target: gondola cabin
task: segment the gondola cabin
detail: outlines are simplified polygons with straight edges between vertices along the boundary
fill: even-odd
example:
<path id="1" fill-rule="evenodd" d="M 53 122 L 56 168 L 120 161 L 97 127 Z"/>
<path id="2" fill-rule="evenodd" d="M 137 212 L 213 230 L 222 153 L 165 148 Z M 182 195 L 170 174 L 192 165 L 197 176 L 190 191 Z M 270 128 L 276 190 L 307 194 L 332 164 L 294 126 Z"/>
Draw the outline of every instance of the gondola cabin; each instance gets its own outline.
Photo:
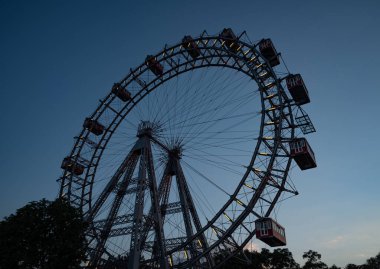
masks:
<path id="1" fill-rule="evenodd" d="M 299 105 L 301 105 L 309 103 L 310 101 L 309 95 L 306 87 L 300 74 L 292 74 L 288 76 L 287 75 L 286 81 L 287 87 L 294 101 Z"/>
<path id="2" fill-rule="evenodd" d="M 279 57 L 279 56 L 271 40 L 272 39 L 264 39 L 260 41 L 259 45 L 259 49 L 262 55 L 269 63 L 271 67 L 272 67 L 276 66 L 280 64 Z"/>
<path id="3" fill-rule="evenodd" d="M 290 150 L 291 156 L 296 162 L 302 171 L 303 170 L 314 168 L 317 166 L 316 163 L 315 156 L 313 151 L 305 138 L 297 138 L 290 142 Z"/>
<path id="4" fill-rule="evenodd" d="M 220 35 L 220 37 L 224 42 L 224 44 L 230 51 L 237 52 L 239 48 L 239 44 L 238 46 L 237 41 L 238 40 L 231 28 L 224 28 Z"/>
<path id="5" fill-rule="evenodd" d="M 84 166 L 75 162 L 69 157 L 65 157 L 61 165 L 61 168 L 70 172 L 76 175 L 81 175 L 84 171 Z"/>
<path id="6" fill-rule="evenodd" d="M 131 93 L 122 87 L 119 83 L 115 83 L 112 88 L 112 93 L 113 93 L 120 99 L 124 102 L 125 102 L 131 99 Z"/>
<path id="7" fill-rule="evenodd" d="M 194 59 L 195 59 L 200 56 L 200 51 L 197 44 L 196 43 L 191 36 L 185 36 L 182 40 L 182 45 L 186 50 L 190 56 Z"/>
<path id="8" fill-rule="evenodd" d="M 83 127 L 87 129 L 94 134 L 98 136 L 102 134 L 104 131 L 104 126 L 97 122 L 97 121 L 90 118 L 86 118 L 84 122 Z"/>
<path id="9" fill-rule="evenodd" d="M 159 76 L 163 74 L 163 66 L 158 62 L 157 61 L 155 57 L 151 55 L 148 55 L 146 58 L 146 63 L 149 69 L 157 76 Z"/>
<path id="10" fill-rule="evenodd" d="M 268 217 L 264 217 L 266 218 L 261 218 L 255 221 L 255 224 L 256 238 L 262 241 L 272 247 L 285 246 L 286 242 L 285 229 L 275 221 Z"/>

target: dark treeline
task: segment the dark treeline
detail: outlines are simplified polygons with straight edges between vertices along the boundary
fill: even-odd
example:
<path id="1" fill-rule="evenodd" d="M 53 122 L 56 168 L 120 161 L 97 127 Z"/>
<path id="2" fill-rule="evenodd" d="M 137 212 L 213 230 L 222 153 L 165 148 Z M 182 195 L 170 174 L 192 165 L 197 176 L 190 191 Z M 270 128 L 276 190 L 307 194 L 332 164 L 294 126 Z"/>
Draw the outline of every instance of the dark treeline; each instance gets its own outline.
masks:
<path id="1" fill-rule="evenodd" d="M 302 257 L 304 261 L 304 265 L 302 266 L 295 261 L 291 252 L 286 248 L 278 248 L 273 250 L 273 252 L 267 249 L 263 248 L 261 252 L 245 250 L 228 261 L 220 268 L 225 269 L 231 268 L 236 269 L 309 269 L 380 269 L 380 253 L 375 256 L 368 259 L 365 264 L 360 265 L 348 264 L 342 268 L 335 265 L 328 267 L 322 260 L 322 255 L 315 251 L 311 250 L 304 252 Z M 223 260 L 227 253 L 221 253 L 216 256 L 217 262 Z"/>
<path id="2" fill-rule="evenodd" d="M 78 209 L 72 207 L 67 201 L 60 199 L 51 202 L 44 199 L 39 201 L 29 203 L 23 207 L 17 210 L 16 214 L 13 214 L 0 221 L 0 269 L 79 269 L 81 263 L 84 258 L 86 248 L 85 233 L 87 227 L 86 223 L 82 220 L 81 213 Z"/>
<path id="3" fill-rule="evenodd" d="M 339 267 L 335 265 L 328 267 L 327 264 L 322 261 L 322 255 L 315 251 L 311 250 L 304 252 L 303 256 L 304 264 L 302 266 L 295 261 L 291 252 L 286 248 L 278 248 L 273 250 L 273 252 L 264 248 L 260 251 L 262 252 L 245 250 L 232 258 L 224 262 L 229 253 L 231 252 L 227 251 L 212 255 L 217 265 L 223 261 L 224 265 L 217 268 L 222 269 L 380 269 L 380 253 L 374 257 L 368 259 L 366 263 L 361 265 L 348 264 L 344 267 Z M 128 264 L 128 257 L 124 256 L 120 256 L 113 260 L 109 260 L 103 265 L 102 269 L 120 269 L 125 268 Z M 157 266 L 142 266 L 141 269 L 149 269 L 158 268 L 158 264 Z"/>
<path id="4" fill-rule="evenodd" d="M 32 202 L 17 210 L 16 214 L 11 215 L 0 222 L 0 269 L 11 269 L 15 268 L 26 269 L 36 268 L 41 269 L 79 269 L 85 256 L 86 243 L 85 232 L 87 225 L 81 218 L 81 212 L 77 209 L 72 207 L 66 200 L 58 199 L 52 202 L 44 200 Z M 368 259 L 363 265 L 348 264 L 343 268 L 333 265 L 329 268 L 322 260 L 322 255 L 311 249 L 303 254 L 304 265 L 300 266 L 294 259 L 292 253 L 286 248 L 279 248 L 272 251 L 264 248 L 261 252 L 245 250 L 227 261 L 220 268 L 225 269 L 229 268 L 238 269 L 248 268 L 252 269 L 380 269 L 380 253 L 374 257 Z M 104 269 L 124 269 L 128 263 L 128 257 L 120 256 L 107 261 L 100 267 Z M 214 254 L 214 258 L 217 264 L 225 260 L 229 253 L 227 251 Z"/>

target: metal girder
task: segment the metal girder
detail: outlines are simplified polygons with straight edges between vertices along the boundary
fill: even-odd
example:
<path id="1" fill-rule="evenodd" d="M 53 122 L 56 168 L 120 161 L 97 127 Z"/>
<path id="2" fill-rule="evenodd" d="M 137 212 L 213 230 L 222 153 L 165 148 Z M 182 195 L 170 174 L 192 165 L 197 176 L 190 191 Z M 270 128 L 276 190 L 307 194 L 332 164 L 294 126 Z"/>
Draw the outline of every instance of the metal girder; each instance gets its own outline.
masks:
<path id="1" fill-rule="evenodd" d="M 137 193 L 141 190 L 139 189 L 145 190 L 149 188 L 148 187 L 146 184 L 145 186 L 143 186 L 140 188 L 140 186 L 132 187 L 134 188 L 129 188 L 126 190 L 126 194 Z M 142 184 L 144 184 L 143 182 Z"/>
<path id="2" fill-rule="evenodd" d="M 314 126 L 307 113 L 300 107 L 298 107 L 301 114 L 301 115 L 296 117 L 295 120 L 297 123 L 297 128 L 298 126 L 301 130 L 303 134 L 307 134 L 311 133 L 316 132 L 316 130 Z"/>
<path id="3" fill-rule="evenodd" d="M 151 145 L 149 137 L 150 136 L 149 132 L 142 132 L 145 130 L 139 130 L 138 135 L 142 135 L 141 136 L 137 144 L 140 148 L 142 154 L 140 164 L 138 187 L 139 189 L 137 192 L 136 197 L 134 219 L 134 231 L 132 234 L 128 268 L 136 269 L 140 267 L 140 261 L 142 248 L 143 244 L 146 239 L 145 234 L 146 230 L 143 224 L 142 219 L 145 185 L 145 178 L 148 178 L 147 182 L 149 187 L 152 207 L 150 216 L 157 240 L 158 246 L 158 253 L 155 253 L 158 257 L 160 268 L 168 268 L 168 265 L 165 254 L 166 247 L 165 247 L 163 227 L 159 202 L 159 197 L 155 175 L 155 172 L 153 164 L 153 158 L 151 150 Z"/>
<path id="4" fill-rule="evenodd" d="M 148 148 L 147 161 L 147 169 L 150 186 L 151 201 L 153 212 L 152 221 L 153 219 L 155 233 L 158 244 L 158 249 L 157 253 L 160 261 L 160 268 L 168 268 L 168 263 L 166 259 L 166 250 L 164 234 L 163 228 L 163 224 L 160 207 L 159 202 L 159 197 L 155 175 L 155 171 L 153 163 L 153 158 L 151 150 L 151 143 L 149 139 L 147 139 Z"/>
<path id="5" fill-rule="evenodd" d="M 223 241 L 223 245 L 225 249 L 228 249 L 232 247 L 232 249 L 238 249 L 239 245 L 236 242 L 232 236 L 228 236 L 226 240 Z M 214 225 L 211 226 L 213 230 L 218 238 L 218 239 L 222 238 L 222 237 L 226 232 L 220 228 Z"/>
<path id="6" fill-rule="evenodd" d="M 161 206 L 161 210 L 163 215 L 171 214 L 175 214 L 176 213 L 181 212 L 182 208 L 181 209 L 181 204 L 180 202 L 176 202 L 174 203 L 168 203 L 166 206 L 162 205 Z"/>
<path id="7" fill-rule="evenodd" d="M 91 209 L 87 216 L 87 220 L 92 220 L 99 210 L 103 204 L 115 188 L 122 176 L 125 172 L 130 164 L 132 158 L 137 160 L 138 153 L 136 152 L 134 148 L 131 151 L 124 160 L 119 167 L 116 172 L 103 190 L 99 197 L 96 201 L 94 205 Z"/>
<path id="8" fill-rule="evenodd" d="M 180 197 L 182 205 L 182 210 L 188 211 L 191 215 L 197 232 L 199 232 L 203 229 L 197 212 L 188 186 L 181 166 L 179 161 L 177 158 L 176 162 L 177 168 L 176 166 L 177 174 L 177 184 L 179 188 L 180 193 Z M 208 248 L 208 244 L 204 233 L 199 234 L 199 239 L 201 242 L 202 248 L 204 251 Z M 205 254 L 208 263 L 212 267 L 214 263 L 213 259 L 209 253 Z M 197 256 L 195 244 L 191 244 L 190 251 L 194 251 L 192 252 L 193 257 Z M 186 226 L 186 219 L 185 221 L 185 225 L 188 237 L 190 238 L 193 234 L 190 234 Z M 189 216 L 183 212 L 184 214 L 184 218 Z M 192 233 L 192 229 L 190 232 Z"/>
<path id="9" fill-rule="evenodd" d="M 129 214 L 127 215 L 123 215 L 115 217 L 114 222 L 113 220 L 113 225 L 125 224 L 129 223 L 133 221 L 133 214 Z M 100 228 L 104 226 L 105 225 L 107 220 L 105 219 L 101 220 L 98 220 L 93 222 L 93 226 L 96 228 Z"/>
<path id="10" fill-rule="evenodd" d="M 101 257 L 103 253 L 104 246 L 107 240 L 117 214 L 125 194 L 125 192 L 128 186 L 129 180 L 132 178 L 133 172 L 137 163 L 138 157 L 134 152 L 137 152 L 132 149 L 132 153 L 127 155 L 129 156 L 126 160 L 126 172 L 123 178 L 120 188 L 117 193 L 113 202 L 105 223 L 100 233 L 100 238 L 97 240 L 97 244 L 94 251 L 91 256 L 92 256 L 90 261 L 89 268 L 96 268 Z"/>
<path id="11" fill-rule="evenodd" d="M 161 207 L 162 221 L 163 223 L 165 217 L 165 213 L 164 215 L 162 209 L 164 207 L 167 202 L 169 194 L 171 181 L 171 177 L 168 173 L 168 166 L 166 166 L 165 170 L 162 177 L 158 190 L 159 201 L 164 201 L 162 202 L 161 203 Z M 151 229 L 153 224 L 152 221 L 148 222 L 149 221 L 146 221 L 144 227 L 143 234 L 143 238 L 141 244 L 141 249 L 143 249 L 145 244 L 148 233 Z M 150 221 L 153 217 L 153 209 L 152 206 L 149 212 L 148 218 Z"/>
<path id="12" fill-rule="evenodd" d="M 142 146 L 141 150 L 140 148 L 141 153 L 138 178 L 137 185 L 134 189 L 136 190 L 135 207 L 134 212 L 133 226 L 133 230 L 130 243 L 130 248 L 131 254 L 129 259 L 128 268 L 137 268 L 139 267 L 141 251 L 140 249 L 143 226 L 142 219 L 143 219 L 144 197 L 146 186 L 146 178 L 147 170 L 146 172 L 147 164 L 147 158 L 148 150 L 146 147 L 146 137 L 140 138 Z"/>
<path id="13" fill-rule="evenodd" d="M 123 235 L 128 235 L 132 233 L 133 228 L 132 224 L 131 226 L 121 228 L 111 229 L 111 231 L 110 231 L 108 236 L 109 238 L 114 237 L 120 236 Z"/>
<path id="14" fill-rule="evenodd" d="M 173 238 L 165 239 L 165 243 L 166 247 L 171 248 L 177 247 L 181 245 L 182 244 L 187 241 L 187 237 L 176 237 L 178 238 Z M 153 249 L 156 243 L 156 241 L 147 241 L 145 244 L 147 249 Z"/>

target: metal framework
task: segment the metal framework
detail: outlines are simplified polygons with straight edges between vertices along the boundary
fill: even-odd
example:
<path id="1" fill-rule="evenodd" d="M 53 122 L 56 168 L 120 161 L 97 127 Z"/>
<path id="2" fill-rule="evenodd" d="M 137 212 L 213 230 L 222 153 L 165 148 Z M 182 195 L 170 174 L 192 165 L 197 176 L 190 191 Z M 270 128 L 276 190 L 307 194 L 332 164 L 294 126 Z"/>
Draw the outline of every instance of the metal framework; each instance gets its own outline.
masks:
<path id="1" fill-rule="evenodd" d="M 85 126 L 76 138 L 74 146 L 69 156 L 72 162 L 84 166 L 84 172 L 80 174 L 66 168 L 60 179 L 60 196 L 65 197 L 75 206 L 81 209 L 90 226 L 88 233 L 88 256 L 87 268 L 106 268 L 111 261 L 123 258 L 120 268 L 217 268 L 244 248 L 255 234 L 254 221 L 259 218 L 269 216 L 280 198 L 299 194 L 287 179 L 291 164 L 289 142 L 293 140 L 299 127 L 306 133 L 316 131 L 305 111 L 299 108 L 286 92 L 282 79 L 262 55 L 255 44 L 250 42 L 244 31 L 232 44 L 218 35 L 209 35 L 205 32 L 193 40 L 199 54 L 194 56 L 182 42 L 173 46 L 167 46 L 153 57 L 164 68 L 161 74 L 152 74 L 152 70 L 146 62 L 132 70 L 117 85 L 130 94 L 129 100 L 122 100 L 112 91 L 106 96 L 89 118 L 104 125 L 104 132 L 96 134 Z M 178 139 L 171 144 L 160 136 L 161 129 L 167 128 L 162 122 L 148 121 L 141 117 L 133 140 L 124 142 L 129 145 L 124 153 L 124 157 L 110 173 L 107 178 L 103 174 L 99 176 L 102 164 L 107 155 L 107 148 L 112 144 L 112 140 L 126 122 L 134 120 L 131 116 L 148 97 L 152 96 L 169 82 L 195 71 L 212 68 L 231 69 L 257 84 L 257 90 L 252 89 L 258 96 L 259 124 L 255 138 L 255 144 L 246 163 L 239 164 L 242 172 L 233 189 L 228 190 L 228 197 L 213 215 L 200 216 L 194 192 L 189 184 L 191 180 L 186 162 L 181 159 L 187 154 L 185 145 Z M 174 228 L 169 231 L 168 224 L 172 215 L 178 216 L 181 233 L 174 234 Z M 214 256 L 223 251 L 230 253 L 216 263 Z M 194 175 L 208 179 L 203 173 L 195 170 Z M 225 161 L 229 158 L 227 154 L 217 159 Z M 177 194 L 177 201 L 171 197 L 174 190 Z M 295 111 L 301 111 L 303 115 L 295 117 Z M 235 100 L 229 96 L 222 100 Z M 184 122 L 192 117 L 185 115 Z M 215 117 L 214 122 L 223 120 Z M 202 122 L 193 124 L 204 124 L 208 118 Z M 217 129 L 221 134 L 224 129 Z"/>

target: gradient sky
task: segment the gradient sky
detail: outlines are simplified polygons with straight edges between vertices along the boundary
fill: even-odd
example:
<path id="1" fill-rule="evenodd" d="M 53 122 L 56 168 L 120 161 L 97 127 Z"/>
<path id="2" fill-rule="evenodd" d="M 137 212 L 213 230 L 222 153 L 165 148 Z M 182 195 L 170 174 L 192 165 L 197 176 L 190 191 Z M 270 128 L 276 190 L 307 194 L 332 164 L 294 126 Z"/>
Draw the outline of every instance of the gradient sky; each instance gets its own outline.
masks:
<path id="1" fill-rule="evenodd" d="M 380 1 L 159 1 L 0 1 L 0 120 L 2 128 L 0 134 L 0 217 L 7 216 L 30 201 L 44 198 L 55 199 L 59 187 L 55 180 L 61 175 L 60 163 L 71 149 L 74 136 L 80 132 L 83 121 L 96 107 L 99 99 L 104 97 L 113 83 L 127 74 L 129 69 L 142 63 L 146 55 L 156 53 L 167 44 L 175 44 L 186 34 L 197 36 L 205 29 L 210 33 L 217 33 L 225 27 L 232 27 L 237 33 L 246 30 L 251 40 L 271 37 L 292 73 L 301 73 L 310 93 L 312 102 L 305 107 L 318 131 L 308 136 L 317 158 L 319 168 L 302 172 L 298 169 L 293 170 L 291 176 L 301 195 L 282 203 L 277 217 L 287 230 L 288 246 L 298 262 L 302 263 L 302 253 L 310 249 L 318 251 L 327 264 L 343 266 L 349 263 L 359 264 L 380 251 L 380 212 L 379 145 L 380 57 L 378 51 L 380 47 Z"/>

